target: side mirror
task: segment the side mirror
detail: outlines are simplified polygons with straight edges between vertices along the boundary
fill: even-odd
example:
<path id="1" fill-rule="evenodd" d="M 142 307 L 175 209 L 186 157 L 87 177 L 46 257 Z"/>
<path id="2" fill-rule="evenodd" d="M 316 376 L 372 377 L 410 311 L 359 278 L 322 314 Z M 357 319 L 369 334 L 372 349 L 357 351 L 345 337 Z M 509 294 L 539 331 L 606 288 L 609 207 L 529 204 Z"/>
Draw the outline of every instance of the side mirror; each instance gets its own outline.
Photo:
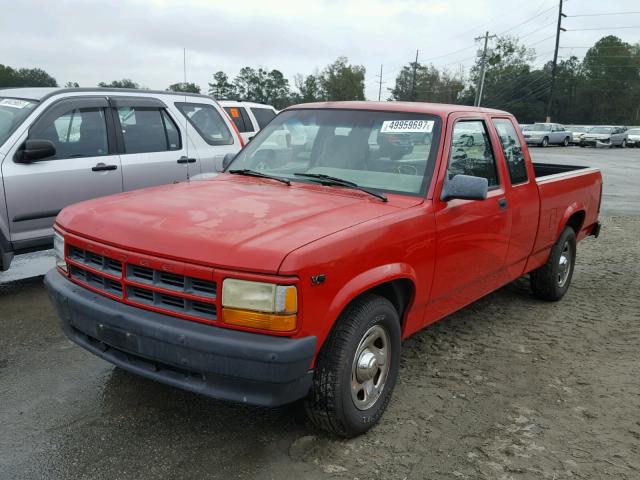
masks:
<path id="1" fill-rule="evenodd" d="M 486 178 L 459 174 L 450 179 L 445 179 L 441 195 L 441 200 L 445 202 L 454 199 L 479 200 L 485 200 L 488 192 L 488 181 Z"/>
<path id="2" fill-rule="evenodd" d="M 17 163 L 30 163 L 54 156 L 56 152 L 54 144 L 50 140 L 28 139 L 25 142 L 22 148 L 16 152 L 14 160 Z"/>
<path id="3" fill-rule="evenodd" d="M 222 171 L 226 170 L 236 156 L 236 153 L 226 153 L 223 159 L 222 166 Z"/>

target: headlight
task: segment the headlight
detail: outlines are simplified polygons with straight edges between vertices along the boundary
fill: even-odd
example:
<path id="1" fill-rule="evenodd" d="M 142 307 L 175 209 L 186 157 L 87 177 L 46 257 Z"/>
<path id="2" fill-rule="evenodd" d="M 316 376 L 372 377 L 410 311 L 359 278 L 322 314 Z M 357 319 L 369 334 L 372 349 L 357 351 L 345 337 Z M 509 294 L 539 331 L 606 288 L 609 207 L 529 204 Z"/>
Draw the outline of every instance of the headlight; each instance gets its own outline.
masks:
<path id="1" fill-rule="evenodd" d="M 249 281 L 234 279 L 224 279 L 222 293 L 222 321 L 228 324 L 275 331 L 290 331 L 295 330 L 297 321 L 297 290 L 295 286 L 289 285 L 279 285 L 270 283 Z"/>
<path id="2" fill-rule="evenodd" d="M 67 266 L 65 258 L 65 244 L 64 237 L 59 233 L 54 231 L 54 249 L 56 260 L 56 266 L 64 272 L 67 273 Z"/>

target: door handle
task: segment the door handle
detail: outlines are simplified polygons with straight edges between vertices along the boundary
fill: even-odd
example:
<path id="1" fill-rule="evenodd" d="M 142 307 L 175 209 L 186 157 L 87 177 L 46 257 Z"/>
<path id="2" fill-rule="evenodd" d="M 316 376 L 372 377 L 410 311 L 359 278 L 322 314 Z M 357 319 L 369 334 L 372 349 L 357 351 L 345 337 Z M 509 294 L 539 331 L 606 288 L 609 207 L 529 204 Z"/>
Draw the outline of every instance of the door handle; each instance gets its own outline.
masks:
<path id="1" fill-rule="evenodd" d="M 507 199 L 505 198 L 501 198 L 498 200 L 499 208 L 503 210 L 507 208 L 508 204 Z"/>
<path id="2" fill-rule="evenodd" d="M 98 163 L 96 166 L 92 167 L 92 171 L 96 172 L 103 171 L 110 171 L 115 170 L 117 169 L 117 165 L 107 165 L 103 163 Z"/>
<path id="3" fill-rule="evenodd" d="M 177 161 L 178 164 L 195 163 L 197 159 L 193 158 L 189 158 L 182 156 L 184 157 L 180 157 Z"/>

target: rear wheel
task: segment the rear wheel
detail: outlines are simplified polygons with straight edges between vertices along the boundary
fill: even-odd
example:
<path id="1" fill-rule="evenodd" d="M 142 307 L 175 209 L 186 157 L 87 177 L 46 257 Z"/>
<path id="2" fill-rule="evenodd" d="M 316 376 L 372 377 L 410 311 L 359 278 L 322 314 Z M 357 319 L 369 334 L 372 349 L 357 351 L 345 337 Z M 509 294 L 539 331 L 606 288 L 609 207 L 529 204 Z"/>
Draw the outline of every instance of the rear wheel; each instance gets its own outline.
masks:
<path id="1" fill-rule="evenodd" d="M 621 144 L 621 148 L 626 148 L 627 144 L 626 139 L 623 139 Z"/>
<path id="2" fill-rule="evenodd" d="M 318 427 L 340 436 L 351 437 L 364 433 L 377 423 L 385 410 L 396 382 L 399 368 L 401 331 L 397 311 L 387 299 L 374 294 L 365 294 L 352 302 L 341 315 L 318 355 L 311 392 L 305 401 L 306 411 L 311 421 Z"/>
<path id="3" fill-rule="evenodd" d="M 541 144 L 542 147 L 547 147 L 549 143 L 549 139 L 546 137 L 544 137 Z"/>
<path id="4" fill-rule="evenodd" d="M 570 141 L 568 137 L 566 137 L 563 142 L 562 145 L 562 146 L 567 147 L 569 146 Z"/>
<path id="5" fill-rule="evenodd" d="M 564 296 L 570 285 L 574 269 L 576 254 L 576 236 L 574 230 L 570 227 L 566 227 L 552 248 L 549 258 L 546 264 L 539 268 L 531 272 L 530 277 L 532 290 L 535 297 L 541 299 L 549 301 L 555 301 L 559 300 Z"/>

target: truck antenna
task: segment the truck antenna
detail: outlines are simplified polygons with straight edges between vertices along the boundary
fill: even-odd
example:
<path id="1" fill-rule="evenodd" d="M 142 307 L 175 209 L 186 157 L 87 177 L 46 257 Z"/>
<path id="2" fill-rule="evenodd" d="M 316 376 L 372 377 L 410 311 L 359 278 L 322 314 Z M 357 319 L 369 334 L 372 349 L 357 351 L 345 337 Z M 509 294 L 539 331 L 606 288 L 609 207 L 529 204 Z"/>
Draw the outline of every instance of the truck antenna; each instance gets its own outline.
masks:
<path id="1" fill-rule="evenodd" d="M 185 109 L 184 113 L 185 121 L 185 150 L 187 161 L 187 180 L 190 181 L 190 176 L 189 172 L 190 168 L 190 163 L 188 162 L 189 156 L 189 147 L 188 124 L 188 116 Z M 185 94 L 184 99 L 185 105 L 187 102 L 187 98 L 186 91 L 187 85 L 186 62 L 186 49 L 187 48 L 183 47 L 183 89 Z"/>

